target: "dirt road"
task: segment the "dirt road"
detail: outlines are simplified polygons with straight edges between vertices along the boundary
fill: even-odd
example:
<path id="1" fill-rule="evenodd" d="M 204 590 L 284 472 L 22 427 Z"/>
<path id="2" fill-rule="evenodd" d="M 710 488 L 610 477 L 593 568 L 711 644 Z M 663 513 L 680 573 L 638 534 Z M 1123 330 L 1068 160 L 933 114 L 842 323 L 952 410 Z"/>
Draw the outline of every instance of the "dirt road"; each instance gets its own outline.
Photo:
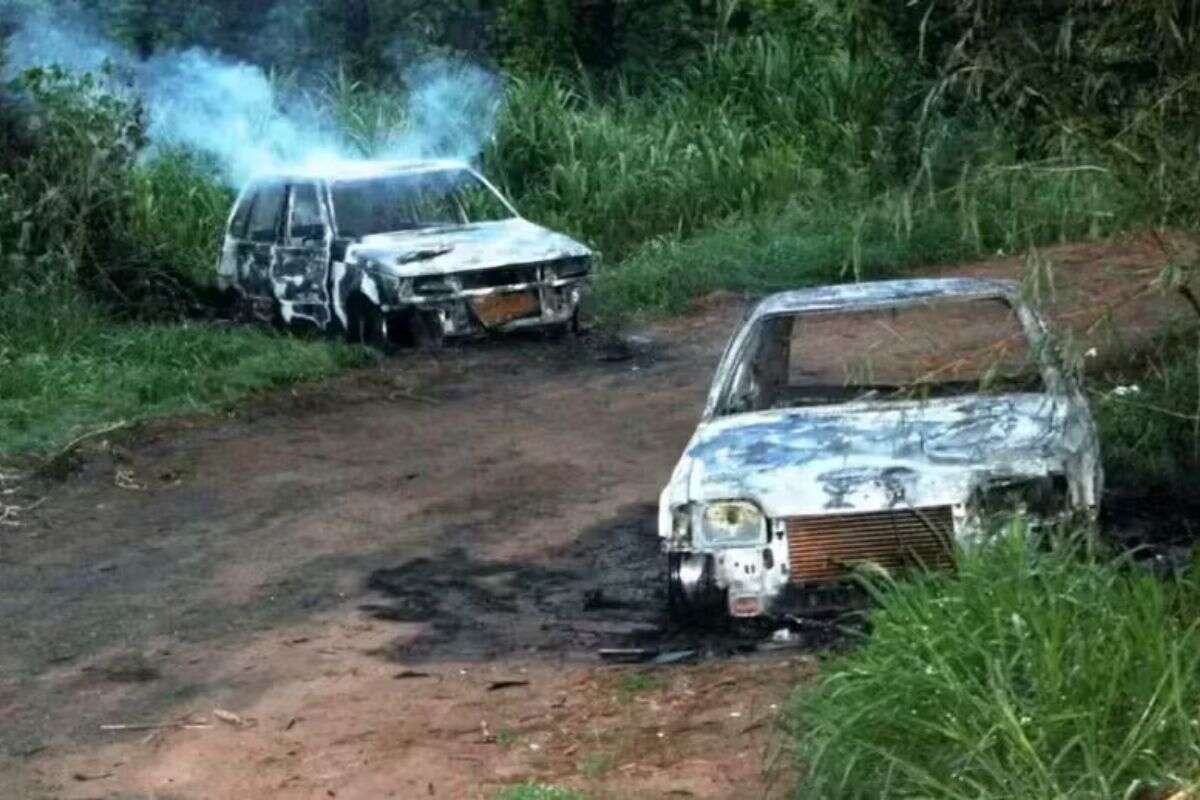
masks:
<path id="1" fill-rule="evenodd" d="M 789 689 L 814 674 L 817 650 L 742 655 L 738 635 L 679 632 L 665 628 L 653 521 L 655 497 L 694 427 L 713 367 L 739 313 L 739 301 L 725 298 L 616 347 L 592 337 L 566 344 L 524 339 L 478 343 L 435 354 L 410 353 L 328 382 L 253 400 L 233 415 L 160 422 L 114 443 L 94 442 L 78 472 L 62 483 L 23 482 L 11 502 L 45 501 L 0 532 L 0 783 L 3 797 L 341 798 L 488 797 L 498 785 L 534 779 L 576 786 L 598 797 L 767 797 L 785 794 L 789 775 L 772 730 Z M 1144 240 L 1119 246 L 1061 248 L 1046 254 L 1058 263 L 1055 315 L 1103 349 L 1114 330 L 1133 340 L 1160 326 L 1179 304 L 1129 296 L 1151 276 L 1162 257 Z M 698 649 L 698 663 L 652 667 L 602 665 L 596 649 L 650 641 L 667 650 Z M 951 269 L 951 273 L 1020 275 L 1021 259 Z M 103 731 L 102 726 L 178 722 L 174 727 Z M 1114 326 L 1092 325 L 1115 302 Z"/>

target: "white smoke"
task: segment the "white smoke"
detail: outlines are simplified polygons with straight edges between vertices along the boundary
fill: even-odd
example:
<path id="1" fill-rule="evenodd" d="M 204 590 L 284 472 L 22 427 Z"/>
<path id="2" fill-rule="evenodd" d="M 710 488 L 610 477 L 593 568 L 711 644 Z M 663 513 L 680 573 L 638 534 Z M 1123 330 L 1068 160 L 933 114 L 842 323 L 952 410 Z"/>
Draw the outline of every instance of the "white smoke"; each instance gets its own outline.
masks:
<path id="1" fill-rule="evenodd" d="M 79 12 L 57 7 L 16 8 L 13 3 L 3 8 L 14 25 L 5 56 L 5 80 L 29 68 L 56 65 L 70 71 L 96 71 L 110 64 L 141 98 L 146 108 L 149 137 L 154 147 L 183 146 L 207 153 L 219 162 L 229 183 L 238 188 L 257 173 L 341 161 L 361 161 L 365 157 L 336 130 L 331 109 L 324 109 L 293 94 L 284 94 L 261 67 L 197 48 L 162 53 L 144 61 L 102 34 L 98 25 Z M 478 157 L 492 134 L 503 90 L 497 76 L 477 66 L 441 59 L 416 65 L 404 73 L 407 95 L 402 112 L 391 116 L 404 122 L 388 131 L 371 156 L 382 159 L 448 158 L 469 161 Z"/>

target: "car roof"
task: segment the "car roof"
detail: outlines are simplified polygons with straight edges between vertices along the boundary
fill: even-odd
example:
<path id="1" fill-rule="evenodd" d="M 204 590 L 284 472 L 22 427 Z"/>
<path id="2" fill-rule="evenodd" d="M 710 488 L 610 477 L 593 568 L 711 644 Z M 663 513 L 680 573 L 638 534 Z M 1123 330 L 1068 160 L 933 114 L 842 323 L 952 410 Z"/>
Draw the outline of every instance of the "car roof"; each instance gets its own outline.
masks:
<path id="1" fill-rule="evenodd" d="M 267 171 L 259 174 L 252 180 L 253 184 L 286 182 L 299 180 L 319 181 L 359 180 L 393 175 L 450 169 L 471 169 L 464 161 L 441 159 L 417 160 L 358 160 L 337 158 L 317 161 L 301 167 Z"/>
<path id="2" fill-rule="evenodd" d="M 919 304 L 929 300 L 957 301 L 962 300 L 997 299 L 1013 302 L 1020 298 L 1020 283 L 1003 279 L 953 277 L 876 281 L 833 285 L 783 292 L 767 296 L 753 310 L 752 317 L 756 319 L 768 316 L 795 313 L 897 307 Z"/>

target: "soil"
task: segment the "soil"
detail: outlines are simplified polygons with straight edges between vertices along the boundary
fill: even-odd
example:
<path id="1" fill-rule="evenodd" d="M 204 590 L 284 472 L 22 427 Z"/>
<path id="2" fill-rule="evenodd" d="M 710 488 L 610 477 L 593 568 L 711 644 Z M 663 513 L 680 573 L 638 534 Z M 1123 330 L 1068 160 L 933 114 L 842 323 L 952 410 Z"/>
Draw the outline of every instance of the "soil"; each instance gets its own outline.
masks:
<path id="1" fill-rule="evenodd" d="M 533 337 L 480 341 L 435 352 L 408 352 L 329 381 L 259 396 L 227 415 L 164 420 L 118 438 L 89 442 L 65 482 L 0 479 L 4 504 L 28 508 L 0 528 L 0 779 L 6 797 L 121 798 L 489 798 L 499 786 L 533 780 L 577 787 L 595 797 L 780 797 L 788 795 L 792 772 L 779 728 L 789 695 L 812 678 L 829 649 L 851 645 L 818 627 L 785 646 L 769 647 L 770 629 L 682 630 L 668 623 L 654 526 L 657 495 L 696 424 L 713 368 L 744 307 L 744 299 L 725 295 L 700 302 L 693 313 L 615 340 L 596 334 L 556 343 Z M 1141 293 L 1165 259 L 1151 236 L 1115 244 L 1063 246 L 1039 254 L 1057 266 L 1049 313 L 1100 355 L 1134 345 L 1190 309 L 1181 300 Z M 1031 259 L 1008 258 L 946 270 L 950 273 L 1021 277 Z M 622 665 L 600 658 L 606 648 L 652 650 L 658 661 Z"/>

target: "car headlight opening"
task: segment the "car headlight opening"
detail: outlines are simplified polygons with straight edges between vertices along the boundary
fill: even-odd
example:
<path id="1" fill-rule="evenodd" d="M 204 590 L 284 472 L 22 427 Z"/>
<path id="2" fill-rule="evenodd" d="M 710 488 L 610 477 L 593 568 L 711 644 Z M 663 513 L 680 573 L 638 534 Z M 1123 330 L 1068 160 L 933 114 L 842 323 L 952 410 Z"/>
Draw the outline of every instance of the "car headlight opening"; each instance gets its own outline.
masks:
<path id="1" fill-rule="evenodd" d="M 1055 518 L 1069 509 L 1069 490 L 1066 476 L 1058 474 L 1052 474 L 1047 476 L 996 480 L 981 488 L 976 495 L 975 501 L 978 511 L 985 517 L 1003 516 L 1015 513 L 1045 519 Z"/>
<path id="2" fill-rule="evenodd" d="M 714 545 L 723 546 L 756 544 L 765 540 L 766 530 L 766 520 L 760 509 L 752 503 L 745 501 L 722 501 L 706 505 L 701 512 L 700 519 L 704 539 Z"/>

